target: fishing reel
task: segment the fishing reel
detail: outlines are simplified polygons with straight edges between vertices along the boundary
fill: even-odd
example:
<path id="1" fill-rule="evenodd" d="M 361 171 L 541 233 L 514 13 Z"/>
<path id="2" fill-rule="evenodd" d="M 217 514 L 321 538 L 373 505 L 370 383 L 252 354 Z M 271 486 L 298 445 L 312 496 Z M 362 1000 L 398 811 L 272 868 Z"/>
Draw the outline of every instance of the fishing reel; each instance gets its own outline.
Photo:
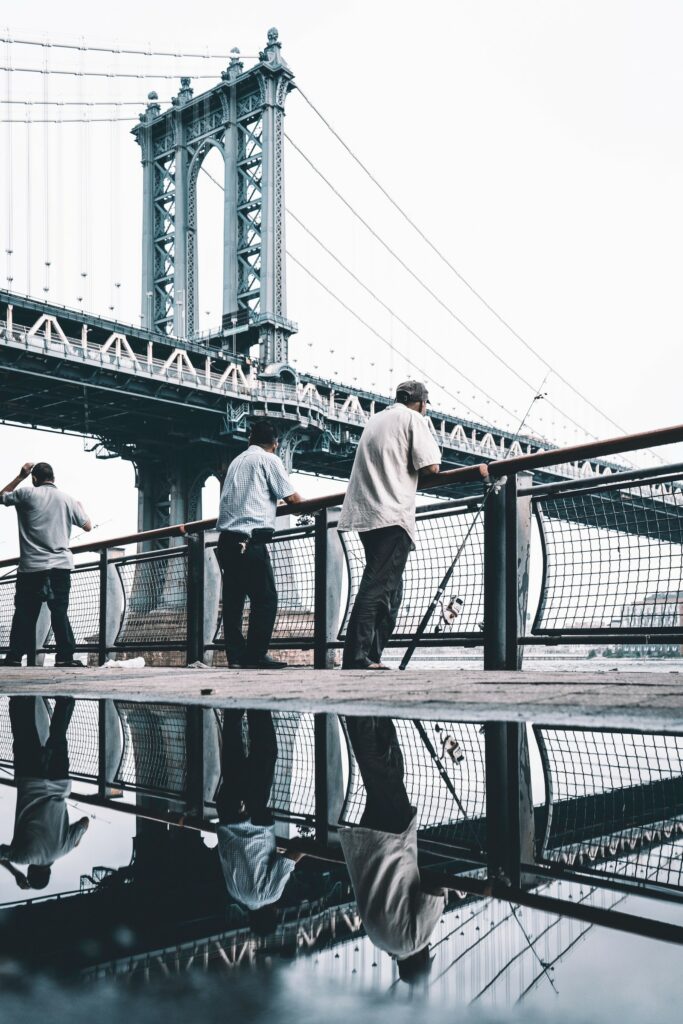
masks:
<path id="1" fill-rule="evenodd" d="M 464 600 L 457 595 L 453 595 L 449 598 L 443 597 L 440 603 L 440 619 L 435 628 L 435 633 L 440 633 L 446 628 L 452 626 L 461 613 L 464 606 Z"/>
<path id="2" fill-rule="evenodd" d="M 454 764 L 458 765 L 465 759 L 465 754 L 457 738 L 452 734 L 446 732 L 438 723 L 434 726 L 441 745 L 441 758 L 448 757 Z"/>

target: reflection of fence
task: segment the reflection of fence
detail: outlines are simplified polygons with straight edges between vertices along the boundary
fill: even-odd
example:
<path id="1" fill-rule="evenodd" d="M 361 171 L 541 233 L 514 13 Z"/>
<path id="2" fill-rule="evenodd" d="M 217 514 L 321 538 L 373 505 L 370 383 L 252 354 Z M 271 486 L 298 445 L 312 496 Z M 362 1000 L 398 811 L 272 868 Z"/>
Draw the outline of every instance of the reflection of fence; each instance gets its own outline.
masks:
<path id="1" fill-rule="evenodd" d="M 541 859 L 551 864 L 588 873 L 630 879 L 649 885 L 683 885 L 683 736 L 598 730 L 534 727 L 543 763 L 547 797 L 543 830 L 539 845 Z"/>

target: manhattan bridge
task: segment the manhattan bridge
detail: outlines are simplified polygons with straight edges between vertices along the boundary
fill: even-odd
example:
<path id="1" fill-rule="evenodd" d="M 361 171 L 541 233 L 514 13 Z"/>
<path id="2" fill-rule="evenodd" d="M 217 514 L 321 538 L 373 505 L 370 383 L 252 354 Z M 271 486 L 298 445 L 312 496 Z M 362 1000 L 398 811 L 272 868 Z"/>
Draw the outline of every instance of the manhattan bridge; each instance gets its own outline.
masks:
<path id="1" fill-rule="evenodd" d="M 112 123 L 133 104 L 116 98 L 88 102 L 82 82 L 99 75 L 113 89 L 128 77 L 154 77 L 154 72 L 106 72 L 84 64 L 85 47 L 54 44 L 78 53 L 79 101 L 54 100 L 56 86 L 70 71 L 55 66 L 54 47 L 41 41 L 3 39 L 7 154 L 4 237 L 7 287 L 0 290 L 1 421 L 93 437 L 98 456 L 123 458 L 134 463 L 139 494 L 139 530 L 200 518 L 202 485 L 211 475 L 221 476 L 230 458 L 244 447 L 250 418 L 264 413 L 279 423 L 282 455 L 290 469 L 344 478 L 349 474 L 357 442 L 367 417 L 390 401 L 372 382 L 374 364 L 362 351 L 393 343 L 358 313 L 358 306 L 286 247 L 285 233 L 292 220 L 353 278 L 350 284 L 392 314 L 392 307 L 346 266 L 285 202 L 285 146 L 341 204 L 345 216 L 367 230 L 425 296 L 440 305 L 466 340 L 492 349 L 355 208 L 284 127 L 286 103 L 293 91 L 343 146 L 347 146 L 295 82 L 275 29 L 270 29 L 266 45 L 250 68 L 235 49 L 217 82 L 200 92 L 186 76 L 168 105 L 152 90 L 132 131 L 142 163 L 141 320 L 135 327 L 116 318 L 117 279 L 108 311 L 95 315 L 82 305 L 97 263 L 107 262 L 105 237 L 95 237 L 96 256 L 88 263 L 94 232 L 91 206 L 106 207 L 105 168 L 109 165 L 112 246 L 123 246 L 122 263 L 136 239 L 116 237 L 121 195 L 115 192 L 115 150 L 99 146 L 95 173 L 89 136 L 99 121 Z M 458 391 L 432 386 L 452 411 L 433 409 L 428 420 L 443 451 L 444 469 L 530 453 L 552 445 L 524 426 L 537 398 L 552 404 L 552 397 L 492 352 L 523 385 L 520 419 L 460 371 L 450 357 L 451 337 L 435 343 L 398 317 L 404 332 L 458 375 Z M 317 371 L 317 352 L 328 344 L 323 336 L 308 342 L 309 358 L 295 357 L 297 327 L 287 306 L 287 263 L 353 323 L 346 346 L 362 371 L 361 382 L 326 378 Z M 205 329 L 199 191 L 206 178 L 222 193 L 221 314 L 213 328 Z M 80 295 L 65 307 L 49 299 L 70 234 L 80 236 Z M 573 462 L 540 476 L 547 481 L 611 471 L 607 462 Z M 65 174 L 78 181 L 80 207 L 66 225 L 60 208 Z M 423 357 L 395 346 L 401 376 L 425 377 Z M 42 94 L 32 101 L 18 97 L 16 84 L 38 76 L 42 79 Z M 78 152 L 61 140 L 71 122 L 80 122 L 81 142 Z M 43 250 L 42 283 L 31 277 L 31 244 Z M 27 251 L 23 295 L 15 286 L 20 241 Z M 31 166 L 31 146 L 43 165 L 44 186 Z M 577 430 L 579 423 L 555 405 L 557 419 Z M 24 55 L 37 49 L 44 61 L 25 68 Z M 466 401 L 470 394 L 490 410 L 487 418 Z M 218 177 L 209 167 L 216 152 L 222 160 Z M 41 208 L 45 221 L 40 232 L 34 207 Z M 133 142 L 123 161 L 134 161 Z M 17 200 L 19 176 L 25 196 Z"/>

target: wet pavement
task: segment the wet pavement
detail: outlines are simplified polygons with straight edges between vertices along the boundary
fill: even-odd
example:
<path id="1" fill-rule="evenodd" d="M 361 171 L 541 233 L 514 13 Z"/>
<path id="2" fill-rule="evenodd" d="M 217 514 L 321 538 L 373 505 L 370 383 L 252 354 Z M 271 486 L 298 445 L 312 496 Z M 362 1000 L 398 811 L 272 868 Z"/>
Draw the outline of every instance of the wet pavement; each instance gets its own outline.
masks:
<path id="1" fill-rule="evenodd" d="M 487 801 L 494 734 L 471 722 L 377 718 L 327 720 L 327 827 L 321 830 L 315 719 L 310 715 L 144 704 L 0 697 L 0 987 L 7 1019 L 120 1019 L 124 1012 L 141 1021 L 261 1019 L 347 1021 L 351 1013 L 369 1021 L 438 1020 L 447 1012 L 466 1020 L 669 1020 L 683 993 L 683 736 L 531 726 L 521 733 L 528 805 L 520 846 L 522 860 L 534 857 L 536 874 L 525 871 L 514 899 L 482 895 L 470 890 L 487 884 L 495 827 Z"/>

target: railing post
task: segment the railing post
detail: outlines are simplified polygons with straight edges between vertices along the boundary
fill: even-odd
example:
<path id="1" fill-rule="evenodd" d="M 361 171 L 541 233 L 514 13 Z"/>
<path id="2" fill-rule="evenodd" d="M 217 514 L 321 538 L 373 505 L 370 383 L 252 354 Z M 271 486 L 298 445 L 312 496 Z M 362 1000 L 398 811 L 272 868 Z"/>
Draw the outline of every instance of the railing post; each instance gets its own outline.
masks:
<path id="1" fill-rule="evenodd" d="M 485 740 L 488 872 L 491 878 L 505 878 L 512 886 L 519 886 L 521 879 L 521 862 L 530 863 L 533 858 L 534 827 L 526 725 L 515 722 L 488 722 L 485 726 Z M 488 495 L 485 512 L 484 543 L 484 670 L 518 670 L 518 643 L 520 610 L 527 606 L 521 599 L 521 588 L 527 584 L 520 579 L 522 564 L 518 547 L 517 479 L 513 474 L 506 482 L 502 478 Z"/>
<path id="2" fill-rule="evenodd" d="M 328 774 L 328 715 L 324 713 L 314 714 L 315 773 L 315 841 L 322 846 L 326 846 L 328 842 L 329 827 Z"/>
<path id="3" fill-rule="evenodd" d="M 121 756 L 122 748 L 120 721 L 114 701 L 110 699 L 99 699 L 98 704 L 98 776 L 97 780 L 98 796 L 102 799 L 113 796 L 116 791 L 112 787 L 115 773 L 118 767 Z"/>
<path id="4" fill-rule="evenodd" d="M 203 659 L 204 651 L 204 531 L 187 535 L 187 661 L 188 665 Z"/>
<path id="5" fill-rule="evenodd" d="M 330 649 L 330 644 L 335 640 L 338 628 L 342 586 L 343 553 L 338 534 L 334 526 L 338 516 L 338 511 L 325 508 L 316 513 L 314 532 L 314 668 L 320 669 L 333 668 L 335 659 L 334 649 Z"/>
<path id="6" fill-rule="evenodd" d="M 200 706 L 186 706 L 186 809 L 195 816 L 203 818 L 205 799 L 204 770 L 204 709 Z"/>
<path id="7" fill-rule="evenodd" d="M 98 645 L 98 663 L 101 667 L 107 660 L 108 647 L 107 638 L 108 615 L 107 601 L 108 595 L 108 549 L 104 548 L 100 551 L 99 562 L 99 622 Z"/>

